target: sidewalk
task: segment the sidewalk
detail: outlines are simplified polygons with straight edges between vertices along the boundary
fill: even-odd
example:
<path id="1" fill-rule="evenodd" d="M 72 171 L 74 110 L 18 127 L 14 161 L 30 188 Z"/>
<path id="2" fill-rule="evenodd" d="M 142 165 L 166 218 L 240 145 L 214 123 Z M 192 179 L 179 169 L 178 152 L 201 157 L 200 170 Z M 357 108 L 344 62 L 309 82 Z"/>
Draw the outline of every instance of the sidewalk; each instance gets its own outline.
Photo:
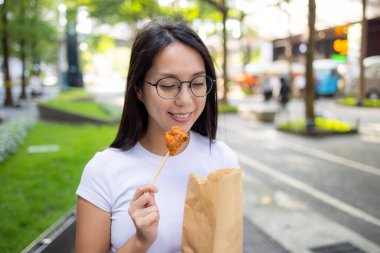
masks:
<path id="1" fill-rule="evenodd" d="M 3 107 L 5 106 L 0 107 L 0 118 L 4 121 L 12 120 L 20 117 L 24 118 L 28 117 L 29 118 L 38 118 L 38 112 L 35 101 L 30 100 L 26 100 L 24 101 L 20 101 L 18 106 L 16 107 Z"/>
<path id="2" fill-rule="evenodd" d="M 245 231 L 251 227 L 256 230 L 262 230 L 250 237 L 244 250 L 248 249 L 253 243 L 253 250 L 243 252 L 259 252 L 257 253 L 276 252 L 309 253 L 337 253 L 341 252 L 362 253 L 376 253 L 380 252 L 380 247 L 357 233 L 316 211 L 312 209 L 293 196 L 290 196 L 256 177 L 245 173 L 243 177 L 243 195 L 244 214 L 246 219 L 251 219 L 254 224 L 248 220 L 244 221 Z M 261 251 L 259 245 L 254 236 L 262 236 L 263 233 L 266 237 L 265 244 L 270 246 L 270 251 Z M 343 242 L 351 251 L 340 250 L 332 248 Z M 270 170 L 270 168 L 256 161 L 254 167 L 260 170 Z M 331 250 L 321 251 L 314 251 L 313 248 L 322 248 L 331 246 Z M 240 159 L 242 168 L 247 167 L 247 159 Z M 279 247 L 288 251 L 277 251 Z M 272 180 L 277 180 L 274 176 Z"/>
<path id="3" fill-rule="evenodd" d="M 15 119 L 21 117 L 26 118 L 24 117 L 39 118 L 39 113 L 36 104 L 36 100 L 30 97 L 30 94 L 28 94 L 28 99 L 24 100 L 18 100 L 19 92 L 17 86 L 13 91 L 12 96 L 13 94 L 13 98 L 14 106 L 12 107 L 4 107 L 3 105 L 4 95 L 2 90 L 0 93 L 0 118 L 4 121 Z M 44 87 L 44 94 L 38 99 L 46 99 L 55 95 L 59 90 L 59 86 L 55 86 L 51 87 Z"/>
<path id="4" fill-rule="evenodd" d="M 243 237 L 244 243 L 243 252 L 246 253 L 287 253 L 290 252 L 281 245 L 262 230 L 258 226 L 254 224 L 246 217 L 244 217 L 244 226 Z"/>

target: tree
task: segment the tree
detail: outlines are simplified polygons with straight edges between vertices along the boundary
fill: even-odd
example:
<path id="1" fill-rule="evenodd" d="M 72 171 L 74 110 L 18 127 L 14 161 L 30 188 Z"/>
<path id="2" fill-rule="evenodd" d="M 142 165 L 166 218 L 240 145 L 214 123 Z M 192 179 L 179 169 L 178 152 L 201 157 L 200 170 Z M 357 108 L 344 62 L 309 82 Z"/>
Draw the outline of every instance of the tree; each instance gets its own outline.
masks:
<path id="1" fill-rule="evenodd" d="M 121 22 L 131 23 L 129 24 L 135 23 L 146 18 L 152 18 L 156 16 L 160 15 L 160 8 L 157 1 L 151 0 L 138 0 L 134 1 L 118 0 L 80 0 L 82 1 L 77 1 L 75 5 L 79 7 L 80 5 L 87 6 L 90 16 L 93 17 L 103 23 L 113 24 Z M 72 3 L 72 1 L 67 1 Z"/>
<path id="2" fill-rule="evenodd" d="M 288 40 L 288 44 L 285 50 L 285 55 L 288 61 L 289 67 L 288 69 L 289 83 L 292 88 L 293 79 L 292 66 L 292 59 L 293 55 L 292 48 L 292 41 L 291 22 L 291 13 L 287 10 L 286 6 L 287 6 L 290 4 L 291 0 L 278 0 L 278 2 L 274 5 L 286 13 L 288 20 L 288 36 L 289 36 Z"/>
<path id="3" fill-rule="evenodd" d="M 315 91 L 313 69 L 314 52 L 315 44 L 314 37 L 315 29 L 316 9 L 316 5 L 315 0 L 309 0 L 308 11 L 309 9 L 308 21 L 309 35 L 307 44 L 306 61 L 306 76 L 305 99 L 305 104 L 306 128 L 308 132 L 313 132 L 315 127 L 314 114 L 314 103 Z"/>
<path id="4" fill-rule="evenodd" d="M 220 2 L 217 2 L 213 0 L 207 0 L 204 2 L 206 2 L 213 6 L 222 14 L 223 34 L 223 84 L 224 88 L 223 91 L 222 103 L 227 104 L 228 102 L 227 93 L 228 95 L 228 80 L 229 82 L 227 66 L 228 62 L 227 37 L 226 22 L 228 17 L 228 13 L 229 9 L 226 4 L 225 0 L 221 0 Z"/>
<path id="5" fill-rule="evenodd" d="M 27 28 L 32 30 L 30 37 L 27 42 L 28 42 L 29 48 L 28 53 L 31 58 L 32 67 L 31 71 L 40 76 L 41 68 L 41 63 L 46 62 L 55 62 L 57 57 L 58 41 L 58 27 L 57 19 L 53 18 L 49 19 L 45 17 L 45 13 L 52 10 L 56 10 L 58 5 L 58 0 L 28 0 L 30 10 L 28 19 L 31 25 Z"/>
<path id="6" fill-rule="evenodd" d="M 365 73 L 364 64 L 363 62 L 366 55 L 367 45 L 367 25 L 366 12 L 367 0 L 362 0 L 362 19 L 361 23 L 362 27 L 361 46 L 360 55 L 360 61 L 359 59 L 360 66 L 359 87 L 357 101 L 357 105 L 360 106 L 362 105 L 363 99 L 365 96 L 364 92 L 365 88 L 365 79 L 364 75 Z"/>
<path id="7" fill-rule="evenodd" d="M 30 31 L 27 26 L 26 14 L 25 12 L 26 4 L 25 0 L 17 0 L 19 7 L 19 13 L 15 12 L 16 17 L 13 26 L 15 26 L 16 27 L 11 27 L 11 30 L 15 32 L 13 34 L 16 42 L 16 40 L 18 41 L 19 51 L 19 55 L 21 62 L 22 66 L 21 79 L 21 88 L 20 99 L 25 99 L 27 98 L 26 91 L 26 84 L 27 86 L 26 79 L 27 68 L 26 57 L 26 43 L 28 31 Z"/>
<path id="8" fill-rule="evenodd" d="M 52 23 L 52 18 L 45 18 L 47 12 L 54 13 L 51 11 L 56 5 L 57 1 L 49 0 L 6 0 L 6 9 L 2 8 L 2 10 L 7 12 L 5 23 L 3 17 L 1 25 L 3 34 L 5 31 L 7 36 L 2 36 L 4 45 L 4 37 L 6 37 L 6 47 L 2 46 L 2 53 L 5 59 L 9 58 L 11 55 L 20 59 L 22 65 L 21 80 L 21 88 L 20 99 L 26 99 L 26 89 L 28 77 L 28 73 L 35 71 L 39 74 L 39 66 L 41 62 L 54 62 L 56 58 L 56 54 L 51 52 L 57 52 L 57 35 L 56 24 Z M 4 104 L 13 105 L 12 91 L 13 83 L 8 84 L 9 88 L 6 94 Z M 4 70 L 4 77 L 8 76 L 6 71 L 10 72 L 9 65 L 3 64 L 8 70 Z M 8 102 L 12 99 L 11 103 Z"/>
<path id="9" fill-rule="evenodd" d="M 8 5 L 9 0 L 4 0 L 4 1 L 1 7 L 2 13 L 2 38 L 3 60 L 4 81 L 5 87 L 5 93 L 4 106 L 13 106 L 12 86 L 12 82 L 10 77 L 9 62 L 9 57 L 8 26 Z"/>

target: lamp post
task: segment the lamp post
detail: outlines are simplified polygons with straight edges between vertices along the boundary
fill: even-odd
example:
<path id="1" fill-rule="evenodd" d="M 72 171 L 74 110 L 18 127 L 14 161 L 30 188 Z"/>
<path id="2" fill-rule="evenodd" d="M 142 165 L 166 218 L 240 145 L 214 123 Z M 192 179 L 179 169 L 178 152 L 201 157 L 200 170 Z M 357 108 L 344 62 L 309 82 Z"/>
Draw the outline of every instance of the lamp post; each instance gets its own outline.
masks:
<path id="1" fill-rule="evenodd" d="M 8 24 L 7 9 L 6 1 L 4 0 L 0 0 L 1 9 L 2 13 L 1 14 L 1 18 L 3 26 L 2 31 L 2 38 L 3 60 L 4 79 L 5 89 L 5 93 L 4 106 L 13 106 L 12 88 L 12 84 L 10 76 L 9 68 L 9 64 L 8 60 L 9 54 L 8 33 L 8 29 L 7 24 Z"/>
<path id="2" fill-rule="evenodd" d="M 80 68 L 78 49 L 77 35 L 76 26 L 76 13 L 77 13 L 75 9 L 69 9 L 67 13 L 66 35 L 67 55 L 67 62 L 68 66 L 67 73 L 67 82 L 69 87 L 83 87 L 83 81 L 82 74 Z"/>

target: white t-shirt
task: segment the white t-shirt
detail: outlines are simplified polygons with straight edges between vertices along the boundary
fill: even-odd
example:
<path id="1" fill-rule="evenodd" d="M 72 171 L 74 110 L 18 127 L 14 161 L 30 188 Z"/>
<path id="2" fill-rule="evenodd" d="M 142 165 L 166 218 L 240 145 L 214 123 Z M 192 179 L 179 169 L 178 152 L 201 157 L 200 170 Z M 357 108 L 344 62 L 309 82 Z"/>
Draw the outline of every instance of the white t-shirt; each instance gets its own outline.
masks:
<path id="1" fill-rule="evenodd" d="M 139 142 L 132 149 L 125 151 L 113 148 L 109 148 L 96 154 L 85 167 L 80 184 L 77 190 L 77 194 L 103 210 L 111 213 L 111 245 L 110 252 L 116 252 L 135 232 L 134 224 L 128 213 L 130 202 L 137 188 L 142 185 L 150 183 L 164 158 L 148 151 Z M 160 215 L 157 240 L 153 243 L 148 252 L 153 253 L 176 253 L 181 252 L 182 227 L 185 197 L 189 173 L 194 173 L 201 176 L 207 176 L 209 171 L 225 168 L 240 168 L 234 153 L 224 142 L 216 141 L 210 145 L 209 139 L 194 132 L 190 132 L 190 141 L 186 149 L 179 154 L 169 157 L 156 183 L 159 191 L 155 196 Z"/>

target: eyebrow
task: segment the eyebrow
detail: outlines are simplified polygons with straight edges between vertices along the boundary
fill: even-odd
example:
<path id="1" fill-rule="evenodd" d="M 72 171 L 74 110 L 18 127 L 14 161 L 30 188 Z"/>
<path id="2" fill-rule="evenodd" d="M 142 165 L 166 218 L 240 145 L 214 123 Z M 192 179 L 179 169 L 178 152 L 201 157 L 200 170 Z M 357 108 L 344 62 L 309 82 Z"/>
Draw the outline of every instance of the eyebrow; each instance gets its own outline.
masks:
<path id="1" fill-rule="evenodd" d="M 178 75 L 177 75 L 170 73 L 159 73 L 160 76 L 165 77 L 173 77 L 178 78 Z M 203 75 L 207 73 L 204 71 L 199 71 L 195 73 L 191 76 L 194 77 L 199 75 Z"/>

